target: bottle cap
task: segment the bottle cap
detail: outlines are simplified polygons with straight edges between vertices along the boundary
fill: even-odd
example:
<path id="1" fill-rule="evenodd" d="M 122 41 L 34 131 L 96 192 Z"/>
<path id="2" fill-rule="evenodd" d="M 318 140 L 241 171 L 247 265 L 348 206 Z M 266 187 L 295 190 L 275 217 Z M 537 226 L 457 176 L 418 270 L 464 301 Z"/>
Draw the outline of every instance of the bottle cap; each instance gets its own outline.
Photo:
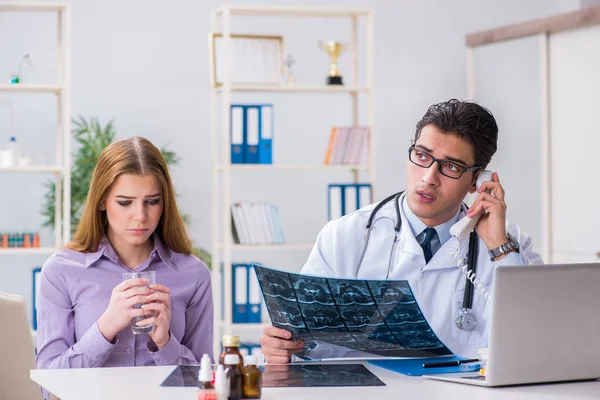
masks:
<path id="1" fill-rule="evenodd" d="M 223 338 L 223 346 L 226 347 L 239 347 L 240 341 L 239 336 L 229 335 L 224 335 Z"/>
<path id="2" fill-rule="evenodd" d="M 247 355 L 249 356 L 246 356 L 244 360 L 245 360 L 245 365 L 256 365 L 257 363 L 256 356 L 252 355 Z"/>
<path id="3" fill-rule="evenodd" d="M 208 354 L 204 354 L 201 360 L 201 364 L 199 372 L 198 380 L 201 382 L 205 382 L 212 381 L 212 373 L 211 360 L 209 355 Z"/>
<path id="4" fill-rule="evenodd" d="M 238 355 L 236 354 L 226 354 L 224 358 L 224 364 L 227 365 L 233 365 L 238 364 L 240 360 Z"/>

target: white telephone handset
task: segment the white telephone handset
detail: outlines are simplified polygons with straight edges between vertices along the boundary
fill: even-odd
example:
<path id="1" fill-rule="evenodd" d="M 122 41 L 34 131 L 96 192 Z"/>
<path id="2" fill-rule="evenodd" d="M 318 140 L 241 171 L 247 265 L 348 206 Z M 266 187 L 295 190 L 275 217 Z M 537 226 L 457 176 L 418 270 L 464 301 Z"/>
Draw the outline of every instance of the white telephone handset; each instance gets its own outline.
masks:
<path id="1" fill-rule="evenodd" d="M 457 239 L 461 241 L 467 239 L 470 233 L 473 231 L 483 212 L 472 218 L 465 216 L 459 221 L 451 227 L 450 232 L 451 235 L 457 237 Z M 493 171 L 487 170 L 482 170 L 479 174 L 477 178 L 476 185 L 477 191 L 485 181 L 492 181 Z"/>

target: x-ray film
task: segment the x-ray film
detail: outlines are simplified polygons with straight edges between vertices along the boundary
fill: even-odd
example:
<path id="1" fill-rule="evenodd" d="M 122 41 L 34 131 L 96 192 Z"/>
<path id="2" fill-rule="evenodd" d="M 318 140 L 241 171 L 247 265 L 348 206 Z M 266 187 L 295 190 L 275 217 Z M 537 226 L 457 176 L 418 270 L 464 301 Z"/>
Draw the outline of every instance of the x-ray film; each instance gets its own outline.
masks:
<path id="1" fill-rule="evenodd" d="M 254 266 L 272 324 L 277 327 L 292 332 L 292 339 L 304 339 L 304 350 L 299 356 L 310 360 L 310 350 L 320 343 L 328 343 L 332 345 L 371 354 L 375 357 L 431 357 L 452 355 L 451 351 L 440 341 L 427 322 L 416 301 L 408 281 L 357 280 L 320 277 L 298 274 L 272 269 L 256 264 Z"/>

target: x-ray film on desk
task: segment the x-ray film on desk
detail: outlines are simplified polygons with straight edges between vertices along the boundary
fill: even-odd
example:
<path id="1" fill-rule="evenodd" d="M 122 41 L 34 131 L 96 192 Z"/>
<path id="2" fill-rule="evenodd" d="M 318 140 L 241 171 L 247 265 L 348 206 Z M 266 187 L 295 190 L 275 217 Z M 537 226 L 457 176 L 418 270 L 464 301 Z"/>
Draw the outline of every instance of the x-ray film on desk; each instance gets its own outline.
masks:
<path id="1" fill-rule="evenodd" d="M 442 343 L 432 330 L 421 311 L 406 280 L 394 281 L 327 278 L 292 273 L 268 268 L 256 263 L 254 266 L 272 324 L 276 327 L 292 332 L 292 339 L 304 339 L 304 349 L 298 356 L 307 360 L 340 357 L 312 356 L 312 349 L 325 345 L 348 350 L 347 354 L 360 354 L 349 358 L 397 357 L 401 358 L 414 357 L 423 358 L 452 355 L 451 351 Z"/>

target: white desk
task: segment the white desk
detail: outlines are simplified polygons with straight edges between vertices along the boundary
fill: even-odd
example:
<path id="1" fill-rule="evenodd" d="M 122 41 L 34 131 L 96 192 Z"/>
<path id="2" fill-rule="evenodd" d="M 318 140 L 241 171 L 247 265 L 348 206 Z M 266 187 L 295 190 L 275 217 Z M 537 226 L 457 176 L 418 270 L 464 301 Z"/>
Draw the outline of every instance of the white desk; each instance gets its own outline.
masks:
<path id="1" fill-rule="evenodd" d="M 263 388 L 262 400 L 277 399 L 293 400 L 298 399 L 323 399 L 331 400 L 366 399 L 389 400 L 408 399 L 455 399 L 464 400 L 474 398 L 491 400 L 520 399 L 596 399 L 600 398 L 600 381 L 523 386 L 502 388 L 485 388 L 453 383 L 430 380 L 418 377 L 409 377 L 366 364 L 368 368 L 388 386 L 373 387 L 279 388 Z M 30 378 L 63 400 L 102 400 L 112 399 L 179 400 L 195 400 L 195 388 L 167 388 L 159 386 L 175 367 L 169 366 L 164 367 L 141 367 L 56 370 L 32 370 Z"/>

